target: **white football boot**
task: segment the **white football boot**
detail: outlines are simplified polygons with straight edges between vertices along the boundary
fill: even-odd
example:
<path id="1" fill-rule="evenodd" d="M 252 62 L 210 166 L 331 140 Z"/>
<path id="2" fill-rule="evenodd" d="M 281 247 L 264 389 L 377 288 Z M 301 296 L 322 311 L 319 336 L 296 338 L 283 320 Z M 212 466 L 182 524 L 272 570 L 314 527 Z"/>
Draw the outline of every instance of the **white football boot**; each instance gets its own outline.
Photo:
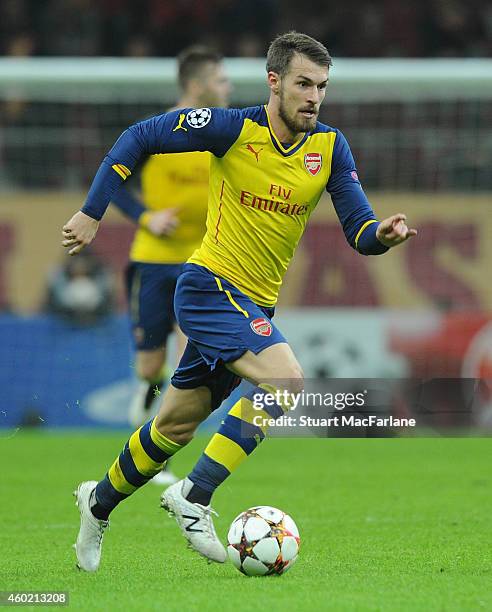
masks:
<path id="1" fill-rule="evenodd" d="M 190 547 L 209 560 L 224 564 L 227 557 L 226 550 L 218 538 L 213 523 L 212 514 L 218 515 L 210 506 L 206 506 L 196 503 L 192 503 L 185 499 L 183 492 L 184 487 L 191 488 L 192 483 L 188 479 L 184 479 L 167 488 L 161 496 L 161 506 L 168 511 L 170 515 L 174 516 L 183 534 L 189 543 Z"/>
<path id="2" fill-rule="evenodd" d="M 80 527 L 76 542 L 74 546 L 76 553 L 79 568 L 88 572 L 95 572 L 98 568 L 100 563 L 102 543 L 104 531 L 109 527 L 109 521 L 99 520 L 92 513 L 90 509 L 89 503 L 92 492 L 97 485 L 97 481 L 87 481 L 81 483 L 73 494 L 80 513 Z"/>

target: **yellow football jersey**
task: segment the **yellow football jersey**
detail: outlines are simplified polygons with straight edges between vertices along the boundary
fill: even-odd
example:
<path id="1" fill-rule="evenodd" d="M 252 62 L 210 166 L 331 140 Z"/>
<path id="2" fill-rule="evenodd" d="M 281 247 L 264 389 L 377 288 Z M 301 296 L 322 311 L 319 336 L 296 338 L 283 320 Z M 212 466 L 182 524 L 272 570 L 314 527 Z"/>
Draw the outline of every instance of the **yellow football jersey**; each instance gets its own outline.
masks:
<path id="1" fill-rule="evenodd" d="M 246 117 L 240 136 L 223 157 L 213 157 L 211 164 L 209 202 L 206 233 L 203 242 L 190 258 L 189 262 L 202 265 L 231 282 L 258 304 L 264 306 L 274 306 L 285 273 L 308 220 L 329 179 L 335 133 L 319 133 L 286 149 L 277 141 L 272 141 L 273 130 Z M 311 155 L 320 162 L 313 172 L 307 170 L 304 159 L 305 155 Z"/>
<path id="2" fill-rule="evenodd" d="M 199 245 L 204 235 L 207 209 L 210 157 L 210 152 L 187 152 L 170 155 L 152 155 L 143 166 L 141 179 L 142 191 L 142 199 L 149 212 L 175 207 L 179 225 L 167 236 L 157 237 L 142 225 L 136 231 L 130 252 L 130 260 L 148 263 L 166 263 L 171 264 L 185 262 Z"/>
<path id="3" fill-rule="evenodd" d="M 287 144 L 279 142 L 271 126 L 266 105 L 242 109 L 186 109 L 170 112 L 133 125 L 123 134 L 108 154 L 94 182 L 83 210 L 96 219 L 101 217 L 107 204 L 105 184 L 119 185 L 143 155 L 164 152 L 178 160 L 182 151 L 211 151 L 211 158 L 206 229 L 203 241 L 190 257 L 189 262 L 204 266 L 215 274 L 228 280 L 260 306 L 273 306 L 276 302 L 283 277 L 308 220 L 325 189 L 330 193 L 333 204 L 349 244 L 363 254 L 378 254 L 388 250 L 376 238 L 377 220 L 358 179 L 354 161 L 347 141 L 339 130 L 318 122 L 313 130 L 305 134 L 295 143 Z M 176 204 L 171 194 L 167 194 L 170 207 Z"/>

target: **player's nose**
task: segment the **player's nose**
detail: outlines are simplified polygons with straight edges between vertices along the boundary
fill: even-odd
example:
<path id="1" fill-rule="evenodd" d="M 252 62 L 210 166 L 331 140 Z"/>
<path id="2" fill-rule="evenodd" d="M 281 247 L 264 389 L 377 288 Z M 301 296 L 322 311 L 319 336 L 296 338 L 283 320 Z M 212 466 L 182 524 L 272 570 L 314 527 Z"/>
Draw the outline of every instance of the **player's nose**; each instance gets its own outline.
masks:
<path id="1" fill-rule="evenodd" d="M 314 105 L 318 105 L 320 102 L 320 92 L 318 88 L 316 87 L 311 87 L 307 92 L 308 96 L 307 94 L 306 102 L 307 102 Z"/>

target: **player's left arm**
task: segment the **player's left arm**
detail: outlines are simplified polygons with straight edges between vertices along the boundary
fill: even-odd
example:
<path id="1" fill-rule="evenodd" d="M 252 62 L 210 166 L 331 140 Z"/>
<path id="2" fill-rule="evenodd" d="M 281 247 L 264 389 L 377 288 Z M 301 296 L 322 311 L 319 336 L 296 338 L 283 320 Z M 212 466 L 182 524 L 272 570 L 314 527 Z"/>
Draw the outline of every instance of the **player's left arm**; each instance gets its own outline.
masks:
<path id="1" fill-rule="evenodd" d="M 363 190 L 358 177 L 353 157 L 349 145 L 341 132 L 337 130 L 332 159 L 332 169 L 327 188 L 349 244 L 360 253 L 366 255 L 376 255 L 384 253 L 390 248 L 404 242 L 418 233 L 415 229 L 409 229 L 406 224 L 406 217 L 402 212 L 381 221 L 378 220 Z"/>

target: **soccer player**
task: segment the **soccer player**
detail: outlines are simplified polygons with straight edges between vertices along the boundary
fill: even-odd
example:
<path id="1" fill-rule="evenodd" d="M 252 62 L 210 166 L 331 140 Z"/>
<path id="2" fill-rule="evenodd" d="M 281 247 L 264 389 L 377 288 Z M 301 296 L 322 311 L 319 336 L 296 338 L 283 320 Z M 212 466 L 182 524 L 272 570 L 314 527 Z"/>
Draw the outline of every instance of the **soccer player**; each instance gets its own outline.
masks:
<path id="1" fill-rule="evenodd" d="M 135 428 L 148 421 L 155 396 L 161 391 L 165 379 L 166 347 L 169 335 L 175 327 L 177 342 L 177 351 L 180 358 L 185 348 L 186 338 L 175 324 L 173 301 L 176 282 L 183 265 L 200 244 L 204 234 L 207 208 L 210 152 L 184 152 L 173 155 L 155 155 L 148 158 L 142 168 L 141 181 L 143 205 L 123 184 L 113 196 L 112 202 L 139 225 L 130 250 L 130 262 L 126 272 L 127 290 L 136 356 L 135 366 L 137 375 L 142 381 L 130 405 L 129 420 Z M 194 46 L 183 51 L 178 58 L 178 78 L 182 93 L 176 108 L 192 107 L 196 108 L 212 106 L 227 107 L 230 90 L 230 83 L 225 73 L 221 58 L 214 50 L 200 46 Z M 178 479 L 166 468 L 152 479 L 155 484 L 167 485 Z"/>
<path id="2" fill-rule="evenodd" d="M 179 325 L 188 339 L 187 348 L 163 396 L 159 414 L 134 433 L 102 480 L 82 482 L 75 493 L 81 521 L 75 550 L 80 568 L 95 572 L 100 562 L 102 539 L 111 511 L 159 471 L 164 461 L 190 441 L 199 423 L 226 397 L 241 377 L 251 382 L 253 387 L 231 409 L 189 475 L 164 491 L 160 504 L 172 514 L 193 549 L 212 561 L 225 562 L 226 552 L 215 532 L 210 501 L 215 490 L 255 449 L 265 436 L 265 429 L 255 424 L 255 415 L 278 418 L 289 405 L 281 401 L 254 411 L 251 400 L 265 397 L 271 404 L 272 388 L 297 394 L 303 388 L 303 372 L 291 349 L 272 319 L 281 282 L 310 214 L 327 188 L 349 244 L 363 255 L 380 254 L 416 235 L 416 230 L 407 228 L 405 214 L 398 213 L 379 223 L 360 185 L 349 145 L 340 131 L 316 121 L 324 97 L 332 58 L 322 44 L 305 34 L 289 32 L 274 39 L 267 54 L 267 78 L 270 94 L 267 105 L 243 109 L 183 109 L 139 122 L 124 132 L 100 165 L 84 206 L 64 226 L 62 243 L 73 256 L 92 241 L 110 199 L 123 180 L 115 165 L 129 174 L 142 156 L 149 153 L 207 150 L 211 152 L 207 229 L 203 242 L 190 258 L 178 280 L 175 295 L 175 311 Z"/>

